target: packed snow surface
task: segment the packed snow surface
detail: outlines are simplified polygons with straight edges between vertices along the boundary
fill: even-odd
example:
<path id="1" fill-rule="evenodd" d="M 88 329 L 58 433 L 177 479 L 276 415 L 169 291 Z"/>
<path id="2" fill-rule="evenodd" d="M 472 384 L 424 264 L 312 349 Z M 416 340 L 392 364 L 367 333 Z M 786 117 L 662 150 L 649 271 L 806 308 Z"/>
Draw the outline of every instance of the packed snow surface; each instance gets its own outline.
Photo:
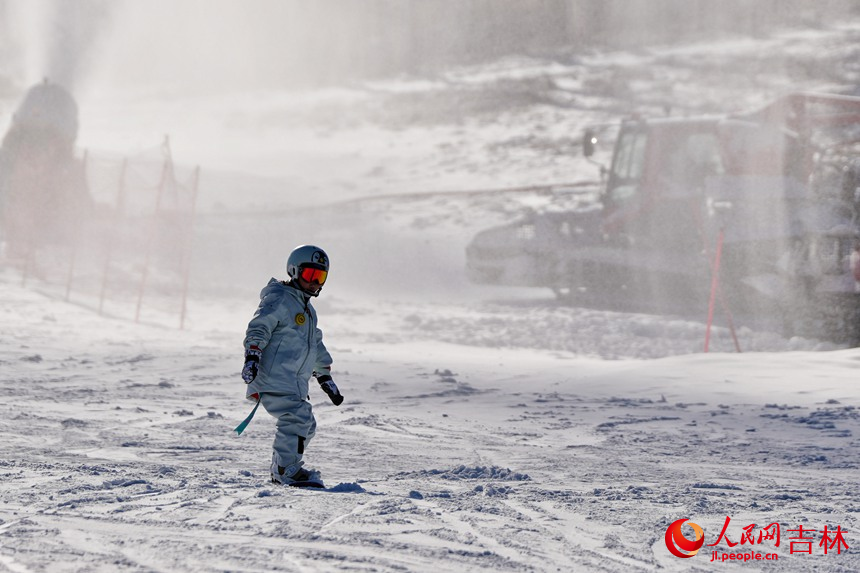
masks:
<path id="1" fill-rule="evenodd" d="M 335 408 L 318 389 L 311 395 L 320 427 L 305 459 L 324 474 L 328 491 L 301 491 L 271 484 L 267 472 L 274 421 L 262 412 L 238 438 L 232 430 L 250 409 L 239 374 L 243 327 L 256 301 L 200 300 L 192 305 L 193 326 L 184 331 L 108 318 L 19 286 L 11 272 L 0 275 L 2 390 L 0 565 L 11 571 L 306 571 L 551 571 L 708 570 L 712 548 L 687 561 L 668 553 L 663 538 L 669 523 L 685 517 L 704 528 L 707 543 L 715 542 L 727 515 L 732 519 L 728 537 L 738 543 L 744 525 L 782 523 L 784 532 L 801 524 L 817 529 L 843 527 L 850 551 L 790 555 L 788 542 L 753 547 L 780 554 L 779 570 L 851 571 L 860 567 L 855 546 L 860 495 L 857 481 L 860 350 L 791 351 L 791 340 L 766 352 L 677 353 L 678 337 L 700 344 L 703 326 L 652 317 L 559 309 L 575 328 L 551 326 L 547 309 L 499 302 L 482 307 L 365 303 L 333 297 L 318 304 L 345 404 Z M 570 348 L 541 347 L 540 331 L 548 329 Z"/>

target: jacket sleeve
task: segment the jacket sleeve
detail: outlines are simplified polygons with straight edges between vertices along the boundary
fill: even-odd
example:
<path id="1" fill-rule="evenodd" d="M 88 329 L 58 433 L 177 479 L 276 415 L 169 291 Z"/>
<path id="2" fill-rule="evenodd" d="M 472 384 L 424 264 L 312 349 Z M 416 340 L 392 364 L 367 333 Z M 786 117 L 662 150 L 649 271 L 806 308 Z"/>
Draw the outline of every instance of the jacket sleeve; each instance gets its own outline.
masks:
<path id="1" fill-rule="evenodd" d="M 331 366 L 333 361 L 323 342 L 323 336 L 322 332 L 319 328 L 315 328 L 315 338 L 317 347 L 316 360 L 314 371 L 319 374 L 330 374 Z"/>
<path id="2" fill-rule="evenodd" d="M 282 303 L 282 297 L 275 293 L 269 293 L 261 299 L 260 304 L 251 321 L 249 322 L 244 341 L 244 346 L 246 351 L 252 346 L 256 346 L 261 349 L 265 348 L 268 344 L 273 332 L 283 319 L 284 313 L 284 306 Z"/>

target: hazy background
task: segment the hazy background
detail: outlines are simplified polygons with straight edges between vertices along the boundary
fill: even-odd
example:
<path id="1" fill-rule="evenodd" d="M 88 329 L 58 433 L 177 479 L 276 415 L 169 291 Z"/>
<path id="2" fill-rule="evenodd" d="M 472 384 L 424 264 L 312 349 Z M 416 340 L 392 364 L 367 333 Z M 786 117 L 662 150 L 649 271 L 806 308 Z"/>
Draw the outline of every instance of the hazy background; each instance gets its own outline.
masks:
<path id="1" fill-rule="evenodd" d="M 851 1 L 703 0 L 320 0 L 315 2 L 270 0 L 98 1 L 0 0 L 0 131 L 4 132 L 27 88 L 46 77 L 70 89 L 79 106 L 78 150 L 94 158 L 113 157 L 114 171 L 124 155 L 151 161 L 150 179 L 157 180 L 161 144 L 168 135 L 173 157 L 186 179 L 195 164 L 202 168 L 192 289 L 206 285 L 247 283 L 246 293 L 256 292 L 261 277 L 283 272 L 283 258 L 294 244 L 316 241 L 329 247 L 342 279 L 326 287 L 329 294 L 348 284 L 373 293 L 448 297 L 474 295 L 476 288 L 465 280 L 463 246 L 479 229 L 510 220 L 543 202 L 488 196 L 480 203 L 433 201 L 413 205 L 398 201 L 361 203 L 365 198 L 426 192 L 477 190 L 598 180 L 598 169 L 583 158 L 578 144 L 585 126 L 614 124 L 628 114 L 717 113 L 752 109 L 796 88 L 857 93 L 859 31 L 849 24 L 860 16 L 860 4 Z M 373 282 L 393 264 L 404 270 L 383 290 Z M 612 140 L 603 137 L 596 158 L 607 164 Z M 344 200 L 360 201 L 346 208 L 328 206 Z"/>
<path id="2" fill-rule="evenodd" d="M 649 47 L 732 38 L 761 38 L 782 29 L 820 29 L 858 15 L 858 3 L 846 0 L 730 0 L 718 3 L 702 0 L 443 0 L 405 2 L 401 0 L 249 0 L 119 1 L 0 0 L 0 128 L 6 128 L 15 105 L 28 87 L 46 77 L 70 89 L 81 107 L 81 147 L 111 147 L 122 153 L 157 145 L 165 133 L 180 134 L 186 128 L 204 141 L 219 136 L 221 147 L 232 145 L 217 127 L 255 129 L 266 144 L 266 128 L 302 127 L 318 131 L 357 123 L 386 104 L 385 99 L 366 92 L 364 101 L 349 100 L 349 110 L 319 103 L 344 104 L 334 94 L 305 96 L 313 101 L 285 112 L 282 99 L 319 88 L 367 88 L 367 81 L 412 78 L 451 82 L 441 74 L 457 67 L 491 62 L 513 56 L 539 58 L 562 65 L 574 65 L 584 57 L 606 50 L 643 50 Z M 271 167 L 277 160 L 234 144 L 230 154 L 202 153 L 199 140 L 192 145 L 178 137 L 175 143 L 189 162 L 219 162 L 285 177 L 289 170 Z M 434 116 L 425 108 L 400 121 L 401 126 Z M 597 87 L 609 95 L 618 87 L 610 80 Z M 451 104 L 435 115 L 456 120 Z M 522 93 L 511 93 L 512 103 L 524 97 Z M 806 73 L 803 69 L 787 69 L 787 73 Z"/>
<path id="3" fill-rule="evenodd" d="M 292 0 L 234 0 L 134 1 L 78 0 L 66 2 L 47 0 L 1 0 L 0 5 L 0 47 L 4 89 L 18 89 L 48 76 L 74 90 L 100 90 L 107 86 L 180 92 L 235 91 L 262 88 L 288 89 L 346 84 L 351 81 L 407 74 L 429 74 L 449 66 L 480 62 L 512 54 L 576 58 L 578 54 L 599 48 L 628 48 L 722 37 L 726 35 L 758 37 L 782 26 L 817 27 L 859 13 L 860 5 L 849 0 L 581 0 L 323 0 L 315 2 Z"/>
<path id="4" fill-rule="evenodd" d="M 120 1 L 92 0 L 0 0 L 0 128 L 6 128 L 15 105 L 28 87 L 46 77 L 70 89 L 81 107 L 80 147 L 110 147 L 122 153 L 157 145 L 165 134 L 188 130 L 198 136 L 194 146 L 179 138 L 175 143 L 189 162 L 231 162 L 230 166 L 285 176 L 290 170 L 271 167 L 276 157 L 260 158 L 271 145 L 266 128 L 304 127 L 312 132 L 353 125 L 378 112 L 388 101 L 365 91 L 363 100 L 348 99 L 347 109 L 335 93 L 306 95 L 320 88 L 367 88 L 367 81 L 411 78 L 451 82 L 445 71 L 517 56 L 573 66 L 583 58 L 605 50 L 645 50 L 650 47 L 733 38 L 763 38 L 779 29 L 820 29 L 860 14 L 860 4 L 847 0 L 729 0 L 720 3 L 700 0 L 441 0 L 405 2 L 401 0 L 249 0 Z M 252 152 L 232 143 L 215 127 L 256 129 L 263 144 Z M 220 146 L 233 146 L 229 157 L 198 151 L 210 137 L 221 137 Z M 434 117 L 426 104 L 398 123 L 399 127 Z M 457 120 L 453 104 L 437 112 L 435 121 Z M 611 79 L 590 89 L 610 95 L 619 87 Z M 513 104 L 524 97 L 520 91 L 508 94 Z M 282 102 L 289 96 L 294 106 L 286 111 Z M 808 73 L 802 69 L 784 69 L 785 74 Z M 303 105 L 296 105 L 300 92 L 305 94 Z M 466 97 L 458 104 L 468 107 L 471 102 Z M 768 68 L 780 65 L 769 57 Z"/>

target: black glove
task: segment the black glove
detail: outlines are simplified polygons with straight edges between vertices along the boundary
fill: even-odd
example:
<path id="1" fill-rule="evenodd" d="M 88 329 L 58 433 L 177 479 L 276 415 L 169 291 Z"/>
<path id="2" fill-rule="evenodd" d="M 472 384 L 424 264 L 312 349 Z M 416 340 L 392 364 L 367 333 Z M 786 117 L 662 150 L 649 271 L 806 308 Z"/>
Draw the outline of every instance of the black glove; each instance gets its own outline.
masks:
<path id="1" fill-rule="evenodd" d="M 317 380 L 323 390 L 328 396 L 334 405 L 338 406 L 343 402 L 344 398 L 340 393 L 336 385 L 333 381 L 331 375 L 326 374 L 317 377 Z"/>
<path id="2" fill-rule="evenodd" d="M 250 346 L 245 356 L 245 361 L 242 373 L 242 377 L 246 384 L 250 384 L 256 377 L 258 373 L 258 365 L 262 354 L 260 349 L 256 346 Z"/>

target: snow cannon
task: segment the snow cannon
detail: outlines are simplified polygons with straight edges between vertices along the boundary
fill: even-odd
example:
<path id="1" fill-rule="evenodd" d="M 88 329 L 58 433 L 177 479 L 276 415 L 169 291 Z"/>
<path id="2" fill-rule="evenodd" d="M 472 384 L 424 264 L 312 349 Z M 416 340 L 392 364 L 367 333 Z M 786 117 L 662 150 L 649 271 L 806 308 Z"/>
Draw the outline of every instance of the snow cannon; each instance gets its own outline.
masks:
<path id="1" fill-rule="evenodd" d="M 42 83 L 34 86 L 29 90 L 13 117 L 12 125 L 6 138 L 25 137 L 42 139 L 43 143 L 62 146 L 71 151 L 78 134 L 78 107 L 72 95 L 62 87 L 45 79 Z"/>
<path id="2" fill-rule="evenodd" d="M 0 238 L 5 244 L 7 258 L 27 257 L 36 248 L 49 244 L 62 244 L 68 242 L 77 225 L 93 207 L 87 186 L 83 162 L 75 158 L 75 143 L 78 132 L 78 107 L 73 97 L 66 89 L 46 79 L 29 90 L 14 115 L 11 125 L 0 146 Z"/>

